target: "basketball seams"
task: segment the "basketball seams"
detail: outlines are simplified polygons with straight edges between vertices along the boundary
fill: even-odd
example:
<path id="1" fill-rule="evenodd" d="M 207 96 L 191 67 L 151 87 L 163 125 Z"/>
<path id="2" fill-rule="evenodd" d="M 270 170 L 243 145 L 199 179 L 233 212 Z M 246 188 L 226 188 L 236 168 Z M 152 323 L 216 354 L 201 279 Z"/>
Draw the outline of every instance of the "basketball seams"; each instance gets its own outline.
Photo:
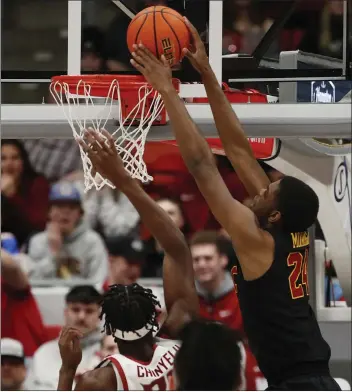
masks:
<path id="1" fill-rule="evenodd" d="M 157 54 L 157 58 L 161 57 L 160 56 L 158 44 L 157 37 L 156 19 L 156 6 L 154 6 L 153 13 L 153 21 L 154 39 L 154 43 L 156 50 Z"/>
<path id="2" fill-rule="evenodd" d="M 136 15 L 129 25 L 127 32 L 127 38 L 129 50 L 133 51 L 132 45 L 141 41 L 141 37 L 145 37 L 147 47 L 159 58 L 164 51 L 159 44 L 158 40 L 163 34 L 173 41 L 174 51 L 174 61 L 177 62 L 181 60 L 183 46 L 187 45 L 188 40 L 186 37 L 187 26 L 182 16 L 178 13 L 168 7 L 162 6 L 153 6 Z M 144 14 L 144 19 L 139 18 Z M 176 42 L 177 40 L 178 50 L 176 48 Z M 152 17 L 147 14 L 153 14 Z M 146 32 L 148 39 L 145 35 Z M 133 23 L 137 21 L 137 24 Z"/>
<path id="3" fill-rule="evenodd" d="M 141 17 L 152 13 L 154 14 L 156 13 L 160 13 L 170 15 L 176 18 L 184 23 L 184 20 L 178 16 L 172 13 L 165 11 L 167 12 L 162 11 L 165 9 L 168 9 L 168 7 L 164 7 L 162 10 L 150 11 L 144 13 L 140 15 L 136 18 L 135 18 L 131 21 L 130 25 L 133 25 L 135 21 L 139 20 L 140 18 Z"/>
<path id="4" fill-rule="evenodd" d="M 187 28 L 187 25 L 185 23 L 183 18 L 181 16 L 181 18 L 178 16 L 172 13 L 168 12 L 163 12 L 163 10 L 159 11 L 155 11 L 158 12 L 162 12 L 160 13 L 170 15 L 172 16 L 183 22 L 186 26 Z M 166 9 L 168 8 L 167 6 Z"/>
<path id="5" fill-rule="evenodd" d="M 182 57 L 182 50 L 180 41 L 173 27 L 168 21 L 165 17 L 162 9 L 160 12 L 161 12 L 161 15 L 165 23 L 167 24 L 174 35 L 176 39 L 179 49 L 179 59 L 183 58 Z"/>
<path id="6" fill-rule="evenodd" d="M 145 14 L 145 18 L 143 22 L 141 24 L 137 32 L 135 39 L 135 44 L 138 44 L 138 37 L 148 17 L 148 14 Z"/>

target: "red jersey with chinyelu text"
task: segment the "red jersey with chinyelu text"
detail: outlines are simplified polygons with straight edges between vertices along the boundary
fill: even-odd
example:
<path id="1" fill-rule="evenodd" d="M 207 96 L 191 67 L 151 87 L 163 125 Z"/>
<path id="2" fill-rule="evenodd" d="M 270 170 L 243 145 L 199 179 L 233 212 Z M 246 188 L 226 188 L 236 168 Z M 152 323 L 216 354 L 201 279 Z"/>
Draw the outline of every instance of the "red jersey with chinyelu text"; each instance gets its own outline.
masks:
<path id="1" fill-rule="evenodd" d="M 114 370 L 117 382 L 117 390 L 121 390 L 125 391 L 132 390 L 171 390 L 171 379 L 174 361 L 175 356 L 180 347 L 180 343 L 176 341 L 162 339 L 161 341 L 154 345 L 154 353 L 152 359 L 148 362 L 144 362 L 119 354 L 113 355 L 106 358 L 98 367 L 102 367 L 111 364 Z"/>

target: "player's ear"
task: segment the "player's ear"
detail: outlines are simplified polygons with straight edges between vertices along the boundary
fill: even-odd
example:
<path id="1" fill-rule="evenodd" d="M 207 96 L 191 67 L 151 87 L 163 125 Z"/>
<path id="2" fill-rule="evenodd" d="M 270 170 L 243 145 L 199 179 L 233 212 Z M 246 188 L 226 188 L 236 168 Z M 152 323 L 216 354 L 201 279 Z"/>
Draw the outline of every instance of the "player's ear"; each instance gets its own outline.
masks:
<path id="1" fill-rule="evenodd" d="M 281 214 L 280 211 L 276 210 L 272 211 L 269 215 L 268 220 L 269 223 L 274 223 L 278 222 L 281 218 Z"/>

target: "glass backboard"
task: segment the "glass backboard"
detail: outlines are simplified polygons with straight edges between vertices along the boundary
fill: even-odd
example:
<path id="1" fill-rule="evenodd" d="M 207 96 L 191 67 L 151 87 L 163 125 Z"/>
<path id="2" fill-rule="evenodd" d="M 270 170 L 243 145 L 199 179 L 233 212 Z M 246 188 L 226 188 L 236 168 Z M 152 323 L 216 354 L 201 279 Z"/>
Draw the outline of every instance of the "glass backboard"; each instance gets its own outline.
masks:
<path id="1" fill-rule="evenodd" d="M 279 81 L 305 80 L 345 81 L 350 69 L 350 37 L 348 5 L 345 0 L 333 0 L 328 2 L 313 0 L 303 2 L 295 0 L 210 0 L 71 0 L 53 0 L 49 2 L 42 0 L 5 1 L 2 13 L 2 67 L 1 71 L 2 87 L 2 103 L 37 103 L 48 102 L 47 84 L 52 76 L 61 74 L 134 72 L 129 63 L 129 54 L 126 44 L 126 31 L 131 18 L 146 6 L 162 3 L 175 9 L 190 19 L 200 31 L 208 49 L 211 62 L 219 79 L 239 88 L 255 88 L 263 92 L 278 95 Z M 280 57 L 281 52 L 298 51 L 310 53 L 314 61 L 305 66 L 291 64 L 287 65 Z M 185 60 L 174 75 L 185 83 L 200 82 L 199 76 Z M 204 91 L 197 86 L 184 85 L 182 92 L 185 97 L 204 96 Z M 342 90 L 348 90 L 350 86 L 341 82 Z M 328 64 L 323 58 L 332 59 Z"/>

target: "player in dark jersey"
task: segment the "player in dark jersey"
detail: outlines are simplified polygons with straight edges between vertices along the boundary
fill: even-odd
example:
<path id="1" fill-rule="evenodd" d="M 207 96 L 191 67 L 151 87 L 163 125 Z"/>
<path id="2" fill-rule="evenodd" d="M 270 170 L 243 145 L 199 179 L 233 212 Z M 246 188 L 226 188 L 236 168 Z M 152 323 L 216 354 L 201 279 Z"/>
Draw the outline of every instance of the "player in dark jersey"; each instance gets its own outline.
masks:
<path id="1" fill-rule="evenodd" d="M 157 60 L 142 44 L 136 45 L 131 62 L 160 93 L 165 104 L 180 151 L 187 166 L 217 220 L 231 236 L 238 260 L 237 265 L 233 270 L 246 332 L 252 349 L 257 358 L 260 367 L 269 384 L 269 389 L 288 390 L 339 390 L 338 385 L 330 375 L 329 368 L 330 348 L 321 335 L 317 321 L 308 301 L 307 259 L 309 238 L 306 231 L 316 220 L 319 207 L 318 197 L 310 187 L 301 181 L 292 177 L 286 177 L 279 181 L 271 183 L 255 158 L 237 117 L 226 98 L 209 64 L 205 49 L 195 28 L 187 22 L 192 33 L 194 51 L 184 50 L 191 63 L 201 74 L 219 133 L 226 153 L 241 180 L 252 198 L 252 202 L 247 207 L 233 199 L 218 171 L 210 149 L 171 83 L 171 72 L 165 59 Z"/>

